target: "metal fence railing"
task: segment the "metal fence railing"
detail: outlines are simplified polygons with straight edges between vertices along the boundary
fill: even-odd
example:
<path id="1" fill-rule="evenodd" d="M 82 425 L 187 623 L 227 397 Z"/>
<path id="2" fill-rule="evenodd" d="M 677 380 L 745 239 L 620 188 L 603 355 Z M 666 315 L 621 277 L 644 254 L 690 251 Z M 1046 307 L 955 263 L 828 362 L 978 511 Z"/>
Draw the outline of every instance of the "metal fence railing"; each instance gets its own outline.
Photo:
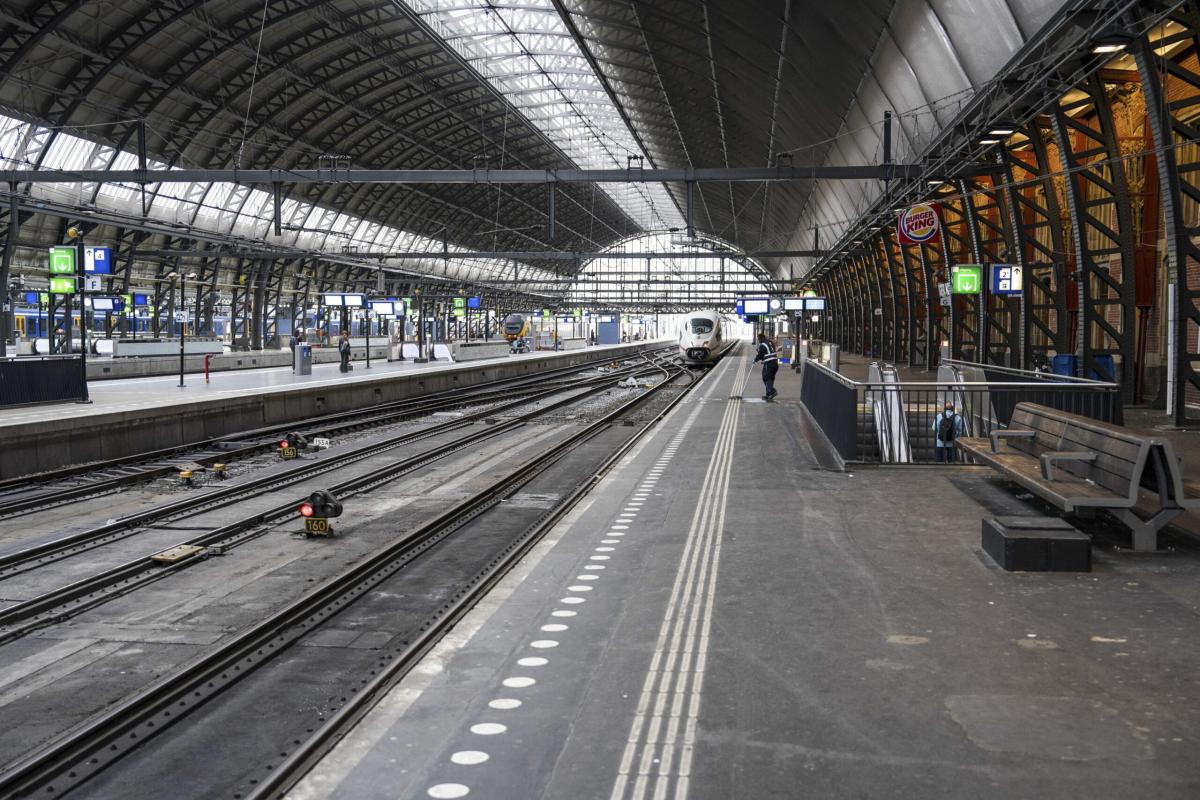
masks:
<path id="1" fill-rule="evenodd" d="M 961 419 L 961 436 L 987 437 L 993 430 L 1007 427 L 1018 402 L 1030 402 L 1114 424 L 1123 424 L 1120 385 L 1038 373 L 1016 374 L 1015 369 L 993 374 L 994 367 L 963 363 L 956 365 L 946 379 L 928 382 L 899 381 L 892 370 L 873 371 L 869 381 L 854 382 L 811 360 L 804 364 L 801 400 L 844 461 L 886 464 L 937 463 L 937 418 L 949 401 Z M 956 461 L 962 461 L 962 454 L 955 451 Z M 963 380 L 967 376 L 984 380 Z"/>

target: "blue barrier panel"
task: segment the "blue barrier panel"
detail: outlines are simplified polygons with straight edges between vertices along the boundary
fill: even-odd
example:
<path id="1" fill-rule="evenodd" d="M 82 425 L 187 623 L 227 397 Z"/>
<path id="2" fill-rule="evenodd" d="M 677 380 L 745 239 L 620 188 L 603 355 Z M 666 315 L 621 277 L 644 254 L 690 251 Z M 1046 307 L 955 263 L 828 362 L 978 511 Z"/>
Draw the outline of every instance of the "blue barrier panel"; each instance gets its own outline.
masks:
<path id="1" fill-rule="evenodd" d="M 24 357 L 13 359 L 0 359 L 0 407 L 40 403 L 69 401 L 79 399 L 82 394 L 82 376 L 78 357 L 68 356 L 64 357 Z"/>
<path id="2" fill-rule="evenodd" d="M 858 411 L 857 388 L 845 379 L 819 364 L 806 360 L 802 373 L 801 401 L 843 460 L 849 461 L 858 458 L 857 447 L 857 415 Z"/>

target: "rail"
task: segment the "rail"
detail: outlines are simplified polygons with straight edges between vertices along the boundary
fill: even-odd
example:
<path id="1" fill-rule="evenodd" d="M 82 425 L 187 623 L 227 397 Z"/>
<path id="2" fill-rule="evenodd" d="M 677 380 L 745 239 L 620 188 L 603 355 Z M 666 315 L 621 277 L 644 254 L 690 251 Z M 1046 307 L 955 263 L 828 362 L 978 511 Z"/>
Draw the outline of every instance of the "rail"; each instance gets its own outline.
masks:
<path id="1" fill-rule="evenodd" d="M 870 381 L 853 381 L 816 362 L 807 360 L 803 366 L 801 400 L 843 461 L 868 464 L 925 464 L 938 462 L 937 417 L 950 402 L 961 419 L 961 435 L 981 437 L 1008 426 L 1017 403 L 1029 402 L 1115 424 L 1123 424 L 1123 408 L 1118 384 L 971 364 L 967 362 L 954 362 L 938 381 L 896 381 L 875 370 Z M 963 464 L 961 452 L 943 450 L 942 455 Z"/>

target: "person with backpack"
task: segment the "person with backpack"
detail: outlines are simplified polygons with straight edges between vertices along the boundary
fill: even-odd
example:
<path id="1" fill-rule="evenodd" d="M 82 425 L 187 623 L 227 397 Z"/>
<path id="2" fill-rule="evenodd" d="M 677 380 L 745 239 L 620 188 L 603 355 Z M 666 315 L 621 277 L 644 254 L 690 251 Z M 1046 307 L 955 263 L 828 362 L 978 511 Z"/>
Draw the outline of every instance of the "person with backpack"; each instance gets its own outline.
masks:
<path id="1" fill-rule="evenodd" d="M 754 359 L 755 363 L 762 362 L 762 378 L 766 392 L 763 399 L 770 402 L 778 393 L 774 386 L 774 382 L 778 369 L 778 355 L 772 342 L 765 334 L 761 333 L 758 336 L 758 346 L 756 355 Z"/>
<path id="2" fill-rule="evenodd" d="M 946 400 L 943 411 L 936 416 L 933 423 L 936 440 L 936 463 L 953 463 L 957 462 L 956 447 L 956 440 L 965 434 L 965 425 L 961 416 L 956 413 L 953 401 Z"/>

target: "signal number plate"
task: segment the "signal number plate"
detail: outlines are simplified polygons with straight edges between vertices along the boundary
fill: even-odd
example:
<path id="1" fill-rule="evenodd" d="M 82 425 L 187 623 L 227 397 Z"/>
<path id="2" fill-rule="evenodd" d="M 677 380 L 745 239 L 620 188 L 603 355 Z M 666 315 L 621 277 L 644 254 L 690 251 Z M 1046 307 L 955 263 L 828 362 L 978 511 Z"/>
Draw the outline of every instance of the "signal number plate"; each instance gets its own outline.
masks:
<path id="1" fill-rule="evenodd" d="M 293 447 L 286 448 L 281 448 L 281 454 L 284 459 L 293 459 L 297 457 L 297 449 Z"/>
<path id="2" fill-rule="evenodd" d="M 322 518 L 315 518 L 311 517 L 305 519 L 305 527 L 306 533 L 317 534 L 326 534 L 330 532 L 329 520 Z"/>

